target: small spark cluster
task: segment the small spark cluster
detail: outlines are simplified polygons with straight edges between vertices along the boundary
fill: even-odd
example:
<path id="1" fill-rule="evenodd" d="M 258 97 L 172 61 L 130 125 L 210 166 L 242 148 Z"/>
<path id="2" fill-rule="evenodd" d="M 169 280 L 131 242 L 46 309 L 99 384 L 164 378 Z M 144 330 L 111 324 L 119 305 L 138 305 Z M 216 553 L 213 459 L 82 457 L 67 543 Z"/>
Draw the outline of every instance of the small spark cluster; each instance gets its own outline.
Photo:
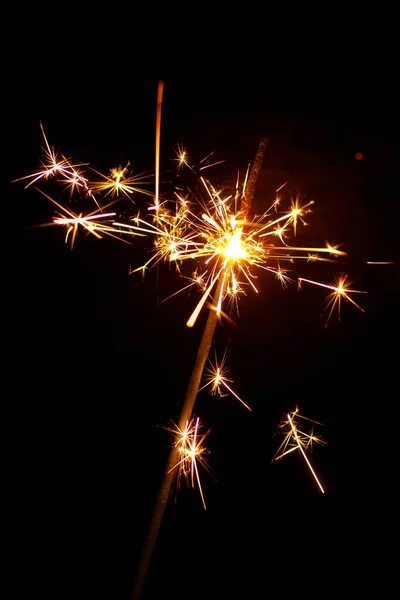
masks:
<path id="1" fill-rule="evenodd" d="M 290 453 L 297 451 L 301 453 L 307 464 L 322 493 L 324 493 L 324 489 L 319 481 L 315 472 L 305 452 L 306 450 L 311 451 L 314 443 L 322 445 L 327 443 L 321 437 L 314 435 L 312 427 L 308 433 L 300 429 L 299 419 L 300 419 L 316 424 L 321 425 L 321 424 L 299 414 L 299 410 L 297 406 L 296 409 L 290 413 L 288 413 L 278 426 L 278 430 L 282 433 L 284 437 L 271 462 L 279 460 Z"/>
<path id="2" fill-rule="evenodd" d="M 226 366 L 226 351 L 220 363 L 219 364 L 216 356 L 215 359 L 215 363 L 209 359 L 209 366 L 206 367 L 204 380 L 207 382 L 200 388 L 199 392 L 208 387 L 209 387 L 211 395 L 222 397 L 231 394 L 246 408 L 250 411 L 252 410 L 236 393 L 229 384 L 233 384 L 233 380 L 228 377 L 228 372 Z"/>
<path id="3" fill-rule="evenodd" d="M 206 505 L 200 479 L 199 473 L 198 464 L 202 465 L 206 470 L 210 470 L 205 456 L 208 452 L 204 445 L 204 441 L 209 434 L 211 430 L 207 430 L 204 434 L 200 435 L 201 425 L 199 417 L 187 421 L 184 428 L 181 428 L 177 425 L 173 423 L 171 427 L 163 428 L 172 433 L 175 439 L 174 446 L 177 450 L 179 458 L 178 462 L 173 466 L 170 472 L 176 470 L 176 488 L 179 492 L 183 478 L 192 488 L 198 487 L 204 509 L 206 509 Z"/>

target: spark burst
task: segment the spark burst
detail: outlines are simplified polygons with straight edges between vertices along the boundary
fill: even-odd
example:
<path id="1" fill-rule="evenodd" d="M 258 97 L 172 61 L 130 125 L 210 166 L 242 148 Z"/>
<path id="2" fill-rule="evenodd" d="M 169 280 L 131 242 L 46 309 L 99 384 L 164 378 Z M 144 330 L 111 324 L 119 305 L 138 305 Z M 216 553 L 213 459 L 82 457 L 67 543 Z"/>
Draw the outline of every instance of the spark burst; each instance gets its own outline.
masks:
<path id="1" fill-rule="evenodd" d="M 117 234 L 121 233 L 113 224 L 116 212 L 104 213 L 98 209 L 84 216 L 83 213 L 78 214 L 74 212 L 69 208 L 59 203 L 40 189 L 37 190 L 59 208 L 52 222 L 41 225 L 42 226 L 54 225 L 66 228 L 65 243 L 68 243 L 70 237 L 70 248 L 73 250 L 78 230 L 82 228 L 86 233 L 94 235 L 97 239 L 101 239 L 103 234 L 127 243 L 125 239 L 121 239 Z M 117 201 L 113 201 L 103 207 L 101 210 L 105 210 Z M 138 232 L 132 232 L 132 235 L 145 235 Z"/>
<path id="2" fill-rule="evenodd" d="M 368 292 L 350 289 L 351 282 L 348 281 L 348 276 L 345 274 L 337 274 L 334 283 L 329 285 L 299 277 L 298 281 L 300 288 L 303 281 L 317 286 L 332 290 L 325 299 L 325 303 L 327 304 L 326 308 L 329 312 L 325 327 L 326 329 L 333 312 L 337 308 L 339 321 L 340 321 L 341 301 L 344 299 L 352 304 L 361 311 L 365 312 L 363 308 L 356 303 L 349 295 L 353 293 L 358 294 L 365 294 Z"/>
<path id="3" fill-rule="evenodd" d="M 26 180 L 31 180 L 26 184 L 25 189 L 42 179 L 46 180 L 52 177 L 59 176 L 63 177 L 62 181 L 70 190 L 71 197 L 74 191 L 83 192 L 94 201 L 100 210 L 100 206 L 89 185 L 88 179 L 83 176 L 77 167 L 87 166 L 82 163 L 74 165 L 65 156 L 54 150 L 54 147 L 50 147 L 41 122 L 39 122 L 45 145 L 42 149 L 44 154 L 44 158 L 41 162 L 41 169 L 29 175 L 17 179 L 12 182 L 16 182 Z"/>
<path id="4" fill-rule="evenodd" d="M 234 306 L 238 310 L 238 298 L 250 288 L 257 293 L 255 268 L 263 269 L 273 274 L 284 286 L 294 281 L 288 274 L 289 270 L 280 265 L 285 262 L 293 263 L 298 260 L 315 261 L 333 261 L 324 254 L 336 258 L 347 254 L 327 242 L 325 247 L 300 247 L 287 244 L 285 239 L 291 228 L 295 236 L 299 223 L 306 224 L 305 219 L 313 202 L 301 203 L 299 196 L 292 200 L 288 210 L 277 217 L 277 207 L 280 201 L 279 195 L 263 214 L 250 220 L 244 212 L 237 209 L 238 201 L 245 195 L 247 174 L 241 187 L 238 180 L 235 194 L 225 194 L 222 190 L 218 190 L 201 175 L 199 179 L 202 192 L 185 196 L 175 191 L 175 210 L 168 209 L 166 201 L 161 204 L 152 224 L 134 217 L 131 223 L 115 222 L 117 227 L 150 233 L 156 237 L 153 253 L 147 262 L 133 271 L 145 271 L 162 260 L 174 263 L 178 271 L 183 262 L 190 260 L 196 262 L 196 267 L 188 285 L 184 286 L 180 291 L 195 285 L 200 287 L 202 295 L 187 322 L 189 328 L 194 325 L 202 309 L 217 286 L 217 281 L 222 281 L 218 298 L 213 308 L 220 317 L 223 312 L 224 301 L 231 310 Z"/>
<path id="5" fill-rule="evenodd" d="M 101 177 L 101 180 L 97 181 L 93 181 L 91 185 L 96 192 L 103 192 L 105 197 L 118 198 L 124 196 L 132 200 L 131 196 L 135 193 L 139 193 L 151 196 L 153 196 L 152 192 L 137 186 L 149 183 L 147 179 L 152 178 L 152 175 L 144 173 L 136 175 L 130 175 L 129 166 L 129 161 L 125 167 L 120 166 L 110 170 L 109 175 L 104 175 L 93 169 L 91 170 Z"/>
<path id="6" fill-rule="evenodd" d="M 178 492 L 182 482 L 182 478 L 193 488 L 198 487 L 204 509 L 206 509 L 206 505 L 201 484 L 198 467 L 198 463 L 204 467 L 209 472 L 209 467 L 204 455 L 209 452 L 205 447 L 204 442 L 211 430 L 210 429 L 200 436 L 201 425 L 199 417 L 187 421 L 183 430 L 177 425 L 173 423 L 171 427 L 163 427 L 173 434 L 175 438 L 174 446 L 177 450 L 179 456 L 179 460 L 172 468 L 170 472 L 176 469 L 176 487 Z"/>
<path id="7" fill-rule="evenodd" d="M 97 174 L 101 179 L 90 182 L 88 178 L 84 177 L 79 167 L 88 167 L 89 163 L 72 164 L 70 160 L 49 145 L 42 123 L 39 123 L 44 140 L 43 152 L 44 156 L 41 162 L 41 168 L 29 175 L 14 180 L 14 182 L 29 180 L 25 187 L 25 189 L 43 179 L 47 180 L 53 177 L 61 177 L 61 181 L 70 191 L 71 199 L 74 192 L 92 198 L 99 210 L 102 210 L 100 201 L 96 198 L 95 193 L 101 194 L 103 198 L 110 197 L 109 199 L 120 198 L 124 196 L 130 198 L 135 193 L 139 193 L 153 196 L 151 192 L 139 186 L 147 184 L 152 175 L 145 173 L 132 175 L 129 168 L 129 162 L 123 167 L 121 166 L 111 169 L 108 175 L 104 175 L 90 166 L 91 171 Z"/>
<path id="8" fill-rule="evenodd" d="M 287 419 L 283 419 L 277 428 L 283 430 L 284 438 L 273 458 L 271 462 L 273 462 L 281 459 L 286 455 L 297 450 L 300 451 L 307 464 L 322 493 L 325 493 L 310 462 L 305 453 L 305 450 L 312 450 L 313 443 L 322 445 L 326 444 L 320 436 L 315 436 L 312 428 L 309 433 L 302 431 L 299 427 L 298 419 L 302 419 L 315 424 L 321 425 L 321 424 L 299 414 L 297 406 L 296 409 L 287 415 Z"/>
<path id="9" fill-rule="evenodd" d="M 252 410 L 236 393 L 229 384 L 233 384 L 233 380 L 228 377 L 228 371 L 225 365 L 226 363 L 227 353 L 226 351 L 220 363 L 219 364 L 216 355 L 214 362 L 209 359 L 209 365 L 205 370 L 205 376 L 204 378 L 206 382 L 204 386 L 198 392 L 210 386 L 210 392 L 212 395 L 222 397 L 227 395 L 226 390 L 238 400 L 250 411 Z"/>

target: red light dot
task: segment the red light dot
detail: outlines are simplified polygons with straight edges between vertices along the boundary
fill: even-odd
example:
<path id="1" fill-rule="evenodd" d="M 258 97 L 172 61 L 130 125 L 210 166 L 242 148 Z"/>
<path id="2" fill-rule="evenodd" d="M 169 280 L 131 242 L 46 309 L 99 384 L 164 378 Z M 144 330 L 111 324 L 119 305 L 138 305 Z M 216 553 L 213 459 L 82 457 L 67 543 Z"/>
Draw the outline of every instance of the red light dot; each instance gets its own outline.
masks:
<path id="1" fill-rule="evenodd" d="M 358 152 L 358 153 L 355 154 L 355 159 L 359 161 L 364 159 L 364 155 L 363 154 Z"/>

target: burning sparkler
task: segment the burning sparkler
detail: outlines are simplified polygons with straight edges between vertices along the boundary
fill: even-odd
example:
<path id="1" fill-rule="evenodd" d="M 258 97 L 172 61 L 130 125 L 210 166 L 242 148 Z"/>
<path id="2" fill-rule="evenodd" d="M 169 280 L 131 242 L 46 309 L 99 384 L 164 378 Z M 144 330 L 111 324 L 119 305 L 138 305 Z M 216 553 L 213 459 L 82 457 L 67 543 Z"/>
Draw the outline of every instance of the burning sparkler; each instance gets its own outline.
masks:
<path id="1" fill-rule="evenodd" d="M 325 493 L 310 462 L 305 453 L 305 450 L 311 450 L 314 443 L 322 445 L 326 444 L 321 437 L 314 435 L 312 428 L 309 433 L 302 431 L 299 427 L 298 419 L 302 419 L 315 424 L 321 425 L 321 424 L 299 414 L 297 406 L 296 409 L 287 415 L 287 420 L 283 419 L 277 429 L 283 429 L 284 438 L 271 462 L 273 462 L 281 459 L 286 455 L 297 450 L 300 451 L 307 464 L 322 493 Z"/>
<path id="2" fill-rule="evenodd" d="M 258 294 L 257 269 L 268 271 L 285 287 L 293 281 L 285 264 L 300 261 L 333 261 L 347 254 L 327 242 L 325 247 L 301 247 L 287 243 L 287 237 L 292 230 L 294 236 L 311 211 L 312 201 L 303 203 L 299 195 L 290 199 L 289 207 L 281 213 L 282 193 L 288 182 L 283 183 L 276 191 L 276 197 L 260 216 L 249 217 L 255 184 L 267 142 L 266 138 L 262 139 L 252 169 L 248 168 L 242 182 L 238 176 L 235 189 L 228 193 L 215 187 L 201 172 L 223 161 L 210 162 L 211 153 L 197 164 L 193 162 L 186 148 L 180 144 L 176 153 L 177 168 L 180 177 L 185 169 L 197 179 L 194 187 L 176 188 L 171 198 L 160 195 L 160 141 L 163 82 L 159 82 L 157 100 L 155 178 L 154 204 L 148 209 L 153 211 L 143 218 L 139 213 L 127 219 L 114 213 L 103 213 L 111 203 L 104 206 L 95 196 L 117 200 L 137 192 L 150 193 L 138 187 L 146 182 L 146 174 L 131 176 L 127 166 L 114 169 L 106 176 L 100 174 L 100 180 L 90 183 L 77 166 L 50 147 L 41 124 L 45 142 L 44 157 L 40 170 L 19 180 L 30 180 L 26 187 L 43 180 L 60 176 L 72 193 L 79 192 L 95 201 L 98 210 L 88 214 L 72 211 L 44 194 L 60 210 L 52 224 L 66 228 L 66 241 L 70 241 L 72 249 L 79 227 L 98 238 L 104 234 L 119 238 L 123 235 L 153 236 L 154 244 L 149 260 L 134 270 L 144 272 L 164 261 L 174 264 L 179 273 L 183 264 L 192 263 L 191 276 L 186 277 L 190 282 L 179 291 L 196 286 L 201 290 L 201 296 L 187 321 L 189 327 L 194 326 L 202 309 L 211 306 L 178 423 L 169 429 L 176 437 L 168 461 L 138 573 L 133 599 L 139 597 L 169 493 L 173 474 L 179 482 L 184 478 L 199 489 L 204 509 L 205 503 L 197 465 L 206 466 L 204 441 L 209 432 L 200 436 L 200 421 L 191 417 L 213 338 L 217 320 L 226 314 L 226 307 L 238 310 L 238 300 L 249 289 Z M 315 443 L 324 444 L 320 438 L 299 428 L 298 419 L 305 419 L 295 409 L 281 425 L 286 435 L 273 460 L 278 460 L 289 453 L 299 449 L 323 493 L 324 491 L 305 453 Z M 238 399 L 247 409 L 252 409 L 233 391 L 224 360 L 214 362 L 206 372 L 206 382 L 202 389 L 209 386 L 212 393 L 221 395 L 227 391 Z M 330 289 L 328 297 L 329 319 L 336 308 L 340 312 L 342 298 L 363 310 L 351 297 L 351 293 L 366 293 L 350 289 L 344 274 L 332 286 L 301 278 L 297 280 Z"/>
<path id="3" fill-rule="evenodd" d="M 300 247 L 287 244 L 284 239 L 291 227 L 295 235 L 298 225 L 310 211 L 311 202 L 302 204 L 298 195 L 291 203 L 289 209 L 280 216 L 276 215 L 278 200 L 274 201 L 263 214 L 250 220 L 244 214 L 243 210 L 236 209 L 237 194 L 225 195 L 202 176 L 199 181 L 206 196 L 184 197 L 175 191 L 175 210 L 168 209 L 165 202 L 161 204 L 152 224 L 135 216 L 129 224 L 118 221 L 113 224 L 124 230 L 146 232 L 155 236 L 155 250 L 147 263 L 133 270 L 142 272 L 163 260 L 174 263 L 178 270 L 183 262 L 189 260 L 195 261 L 197 266 L 190 284 L 181 289 L 197 284 L 202 290 L 202 295 L 187 322 L 189 328 L 194 325 L 203 307 L 215 289 L 218 281 L 223 281 L 214 307 L 219 317 L 222 312 L 225 299 L 231 306 L 237 306 L 238 297 L 249 287 L 257 293 L 255 268 L 263 269 L 272 273 L 285 286 L 294 280 L 288 276 L 288 269 L 282 268 L 281 263 L 299 260 L 314 261 L 332 261 L 332 258 L 320 257 L 321 254 L 337 257 L 347 254 L 329 243 L 324 247 Z M 241 197 L 245 197 L 245 183 L 242 188 Z M 333 309 L 341 305 L 334 303 Z M 343 295 L 346 289 L 342 284 Z"/>

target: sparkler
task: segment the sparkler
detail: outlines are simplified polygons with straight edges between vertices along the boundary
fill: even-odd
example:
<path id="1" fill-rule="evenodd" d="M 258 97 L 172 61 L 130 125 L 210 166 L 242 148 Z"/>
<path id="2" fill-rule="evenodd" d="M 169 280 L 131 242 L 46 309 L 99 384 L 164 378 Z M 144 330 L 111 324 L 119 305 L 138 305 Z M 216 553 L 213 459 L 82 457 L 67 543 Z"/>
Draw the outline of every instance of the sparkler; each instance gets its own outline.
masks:
<path id="1" fill-rule="evenodd" d="M 320 436 L 315 436 L 312 429 L 309 433 L 302 431 L 299 427 L 298 419 L 302 419 L 315 424 L 321 425 L 321 424 L 299 414 L 297 406 L 296 409 L 287 415 L 287 420 L 282 420 L 277 429 L 283 429 L 284 438 L 271 462 L 279 460 L 288 454 L 295 451 L 300 451 L 307 464 L 322 493 L 325 492 L 310 462 L 305 453 L 305 450 L 311 450 L 314 443 L 322 445 L 326 444 Z"/>
<path id="2" fill-rule="evenodd" d="M 164 262 L 174 264 L 179 273 L 182 265 L 188 261 L 196 264 L 188 283 L 180 291 L 196 286 L 201 289 L 201 296 L 187 321 L 188 327 L 193 327 L 205 306 L 210 309 L 178 423 L 173 430 L 177 438 L 171 450 L 144 549 L 132 598 L 139 598 L 174 477 L 189 477 L 193 487 L 196 481 L 205 508 L 204 498 L 196 463 L 204 464 L 204 436 L 199 435 L 199 420 L 193 421 L 192 414 L 218 319 L 227 316 L 225 308 L 238 310 L 238 299 L 249 289 L 258 294 L 257 269 L 268 271 L 285 287 L 294 280 L 282 264 L 299 261 L 332 261 L 347 254 L 329 243 L 324 247 L 290 245 L 286 240 L 291 230 L 296 238 L 298 226 L 305 223 L 313 202 L 302 202 L 299 195 L 291 199 L 287 211 L 278 212 L 287 181 L 276 190 L 276 197 L 261 215 L 248 218 L 257 178 L 267 144 L 267 137 L 261 140 L 252 168 L 248 168 L 242 184 L 238 176 L 235 190 L 230 194 L 216 188 L 200 172 L 223 161 L 210 162 L 211 153 L 195 167 L 185 147 L 181 144 L 176 152 L 177 172 L 187 169 L 198 178 L 195 192 L 183 193 L 182 188 L 175 190 L 173 199 L 162 198 L 159 191 L 161 111 L 164 84 L 160 81 L 157 98 L 155 177 L 154 205 L 150 207 L 152 220 L 140 217 L 140 213 L 126 220 L 113 213 L 103 213 L 106 208 L 121 198 L 129 198 L 136 192 L 154 196 L 139 187 L 147 178 L 146 174 L 134 176 L 129 173 L 128 166 L 112 169 L 107 177 L 93 169 L 102 179 L 90 183 L 75 164 L 50 148 L 42 126 L 45 157 L 40 170 L 16 181 L 30 179 L 26 187 L 58 175 L 70 189 L 72 195 L 76 191 L 95 200 L 97 210 L 86 215 L 68 209 L 45 194 L 60 210 L 52 224 L 67 228 L 66 241 L 70 240 L 72 250 L 79 227 L 98 238 L 104 234 L 119 238 L 123 235 L 149 235 L 154 237 L 154 249 L 148 261 L 131 272 L 145 271 Z M 299 449 L 323 493 L 322 488 L 305 454 L 313 443 L 324 443 L 316 436 L 299 431 L 296 419 L 303 418 L 296 409 L 284 422 L 290 427 L 274 461 L 291 452 Z M 327 323 L 336 307 L 340 318 L 341 298 L 345 299 L 363 311 L 349 294 L 366 292 L 350 289 L 346 275 L 340 275 L 335 284 L 329 285 L 302 278 L 298 278 L 299 284 L 306 282 L 331 290 L 326 300 L 330 310 Z M 212 393 L 222 395 L 226 390 L 251 411 L 250 407 L 233 391 L 223 360 L 207 369 L 205 387 L 210 386 Z M 114 201 L 103 206 L 94 193 Z"/>

